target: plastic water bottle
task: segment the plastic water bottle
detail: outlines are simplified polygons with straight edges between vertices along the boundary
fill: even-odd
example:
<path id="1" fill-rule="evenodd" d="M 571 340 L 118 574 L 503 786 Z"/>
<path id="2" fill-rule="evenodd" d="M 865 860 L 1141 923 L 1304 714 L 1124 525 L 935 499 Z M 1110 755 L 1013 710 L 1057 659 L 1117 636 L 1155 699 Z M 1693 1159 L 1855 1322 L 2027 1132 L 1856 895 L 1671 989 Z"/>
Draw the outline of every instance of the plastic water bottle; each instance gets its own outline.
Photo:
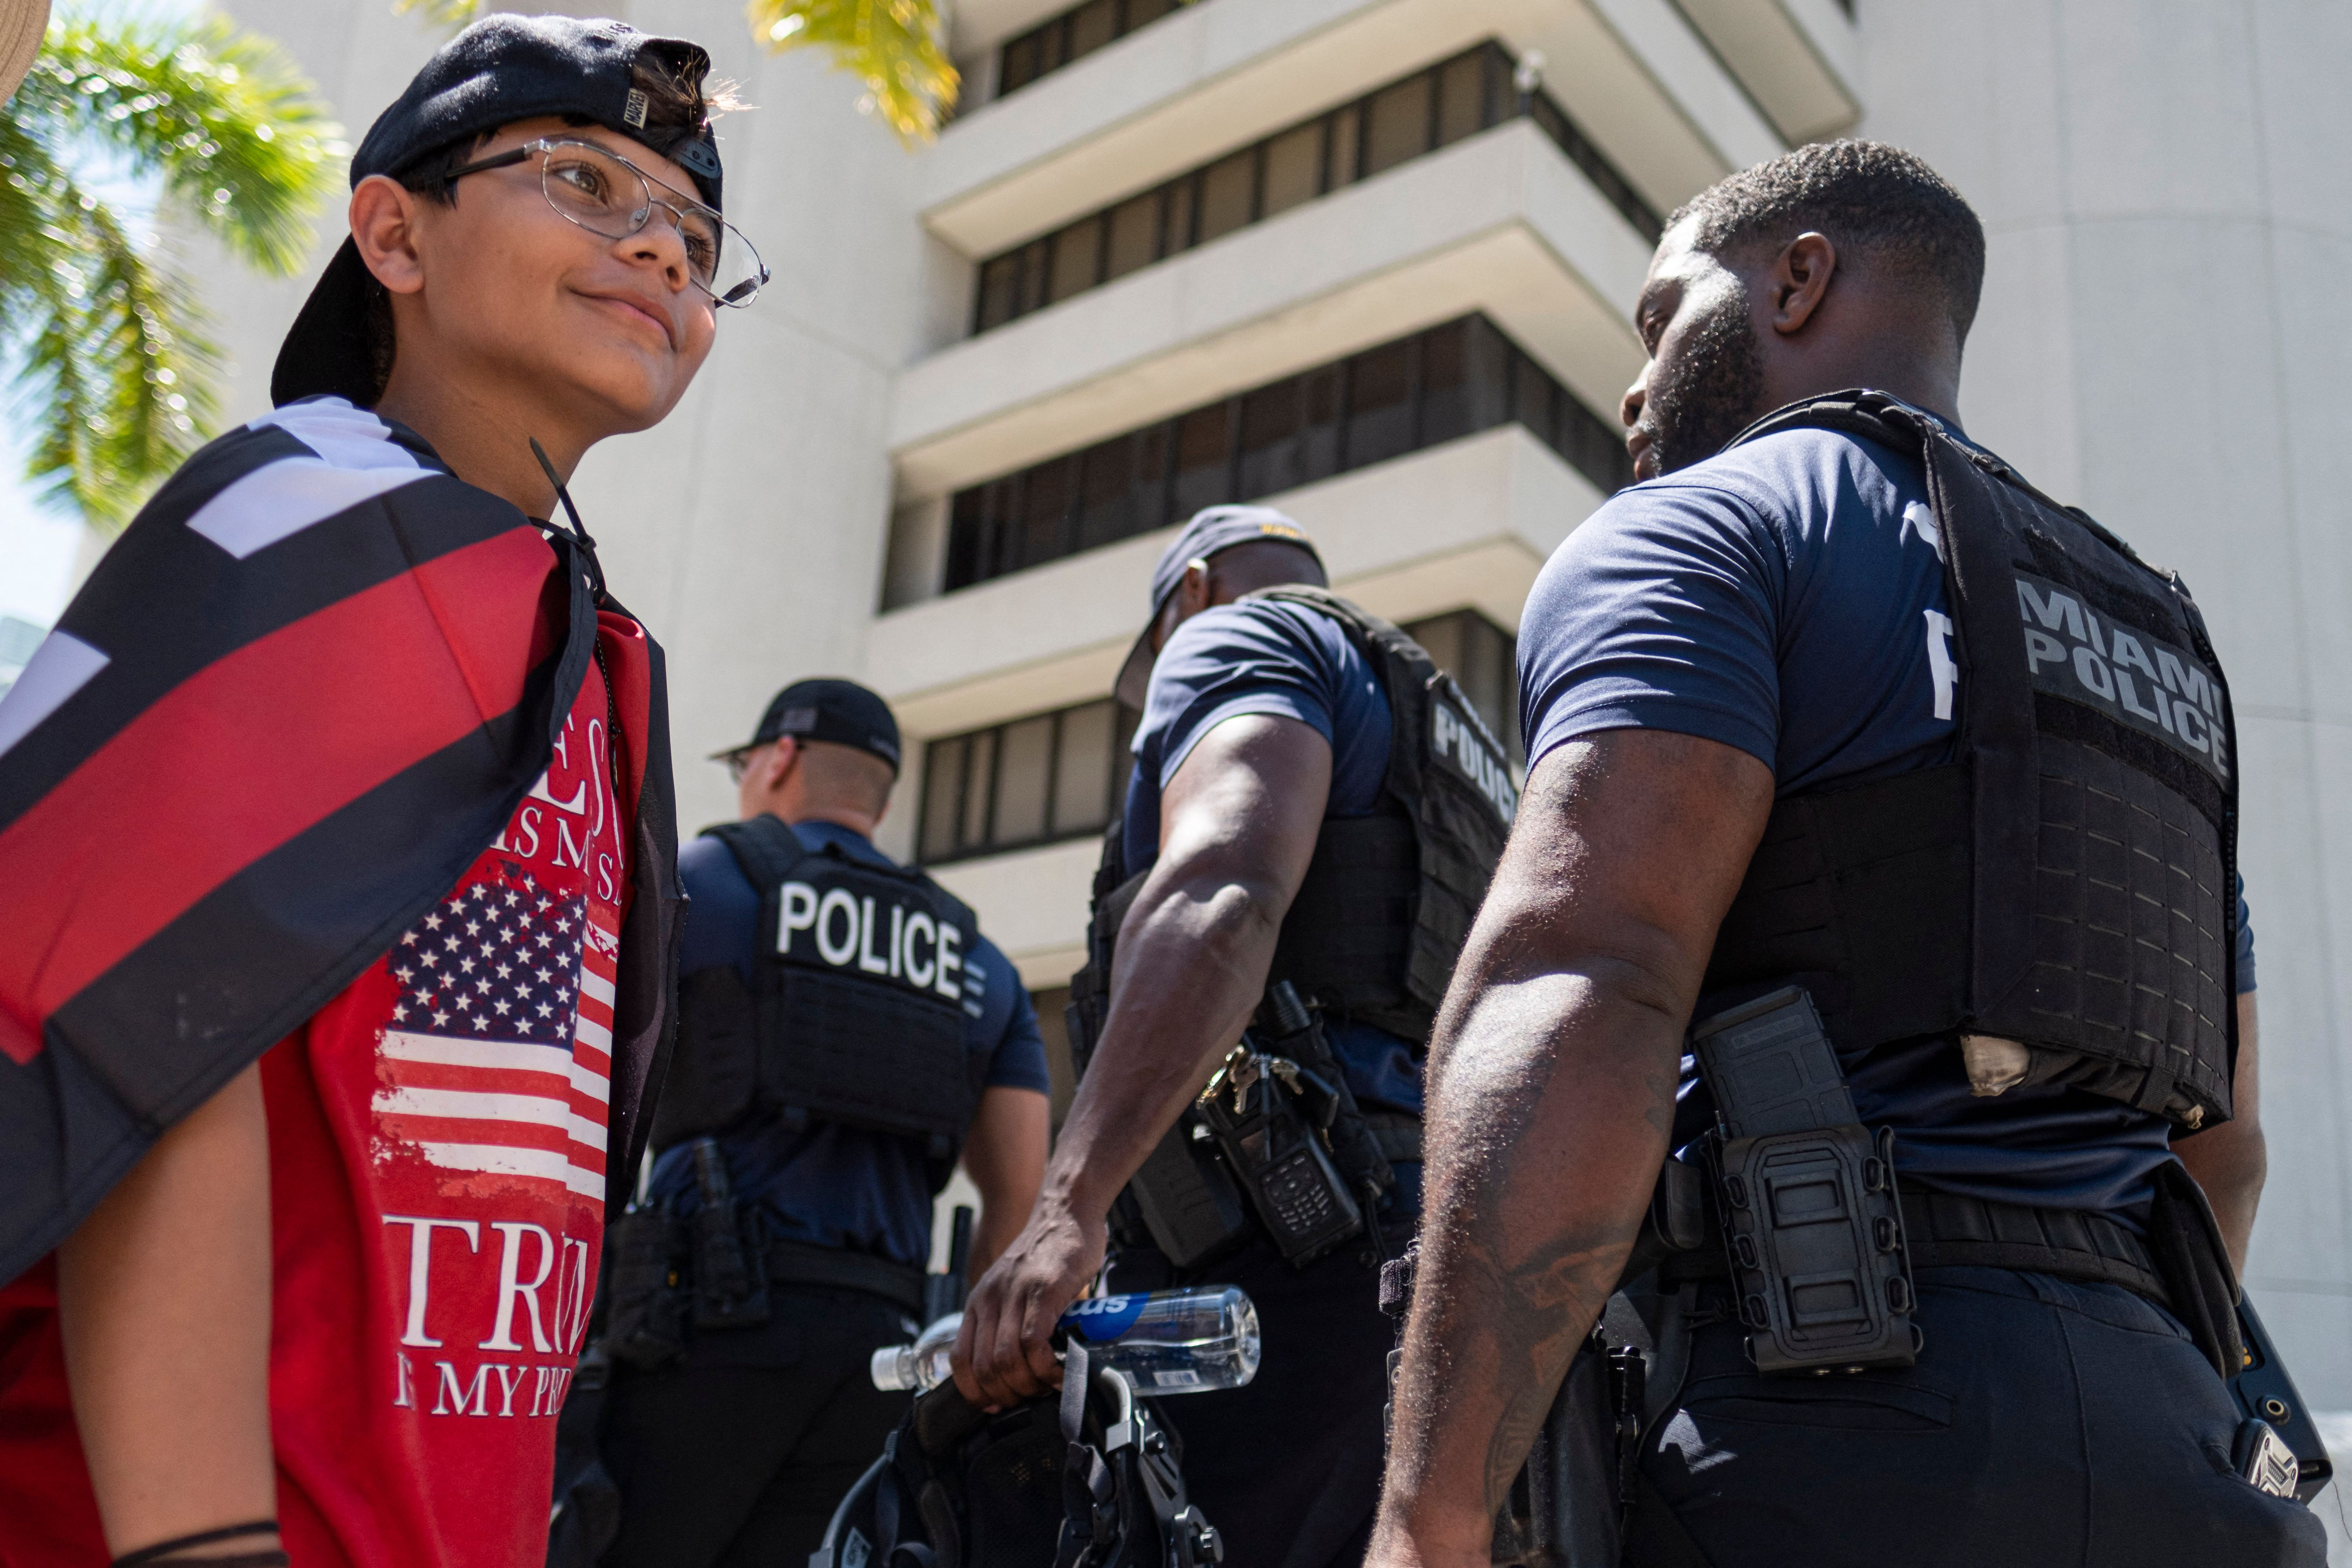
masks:
<path id="1" fill-rule="evenodd" d="M 950 1357 L 963 1314 L 953 1311 L 928 1325 L 911 1344 L 886 1346 L 872 1352 L 869 1373 L 874 1385 L 881 1391 L 928 1391 L 950 1379 Z"/>
<path id="2" fill-rule="evenodd" d="M 1087 1346 L 1092 1366 L 1117 1368 L 1144 1394 L 1155 1397 L 1243 1386 L 1253 1379 L 1260 1363 L 1261 1342 L 1256 1312 L 1247 1295 L 1237 1287 L 1214 1286 L 1081 1300 L 1061 1317 L 1056 1327 Z M 911 1344 L 882 1347 L 873 1353 L 870 1369 L 875 1387 L 887 1391 L 929 1390 L 950 1378 L 950 1358 L 962 1315 L 957 1312 L 936 1321 Z"/>
<path id="3" fill-rule="evenodd" d="M 1086 1343 L 1092 1365 L 1114 1367 L 1127 1376 L 1139 1394 L 1157 1397 L 1244 1386 L 1254 1378 L 1260 1362 L 1261 1343 L 1257 1315 L 1248 1296 L 1237 1287 L 1208 1285 L 1185 1289 L 1086 1299 L 1076 1303 L 1056 1323 L 1073 1341 Z"/>

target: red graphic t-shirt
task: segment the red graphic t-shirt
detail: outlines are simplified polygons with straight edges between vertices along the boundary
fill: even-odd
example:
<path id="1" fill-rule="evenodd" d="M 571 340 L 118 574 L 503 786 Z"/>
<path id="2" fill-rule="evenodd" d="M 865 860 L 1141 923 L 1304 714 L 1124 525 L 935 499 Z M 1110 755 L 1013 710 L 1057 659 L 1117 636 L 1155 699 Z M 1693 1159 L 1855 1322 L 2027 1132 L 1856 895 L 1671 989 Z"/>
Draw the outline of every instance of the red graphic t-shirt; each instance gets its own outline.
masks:
<path id="1" fill-rule="evenodd" d="M 629 889 L 624 800 L 616 797 L 605 680 L 592 665 L 544 776 L 449 893 L 403 933 L 391 951 L 262 1060 L 272 1171 L 273 1328 L 269 1393 L 284 1544 L 299 1568 L 535 1568 L 545 1561 L 555 1428 L 583 1341 L 600 1258 L 617 942 Z M 54 1265 L 47 1260 L 0 1298 L 0 1568 L 106 1561 L 95 1508 L 72 1424 L 55 1321 Z M 604 645 L 635 669 L 644 662 L 635 627 L 604 617 Z M 25 1314 L 47 1310 L 48 1323 L 29 1333 Z"/>

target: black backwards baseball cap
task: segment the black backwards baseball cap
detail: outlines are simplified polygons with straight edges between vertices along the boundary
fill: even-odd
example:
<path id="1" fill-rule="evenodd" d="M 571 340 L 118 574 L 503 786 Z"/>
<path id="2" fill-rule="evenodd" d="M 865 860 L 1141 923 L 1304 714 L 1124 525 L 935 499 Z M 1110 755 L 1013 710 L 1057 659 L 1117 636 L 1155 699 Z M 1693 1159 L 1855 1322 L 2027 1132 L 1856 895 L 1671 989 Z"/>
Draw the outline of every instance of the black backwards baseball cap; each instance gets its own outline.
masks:
<path id="1" fill-rule="evenodd" d="M 1244 505 L 1222 505 L 1199 510 L 1162 552 L 1152 572 L 1150 586 L 1150 610 L 1144 627 L 1123 665 L 1114 689 L 1118 700 L 1139 710 L 1144 705 L 1154 655 L 1150 637 L 1165 604 L 1194 560 L 1206 562 L 1219 552 L 1245 543 L 1271 542 L 1297 545 L 1322 563 L 1318 548 L 1295 521 L 1272 508 Z"/>
<path id="2" fill-rule="evenodd" d="M 750 742 L 712 754 L 711 760 L 726 760 L 783 737 L 833 742 L 865 751 L 889 763 L 895 775 L 900 767 L 901 749 L 898 724 L 888 704 L 874 691 L 844 679 L 823 678 L 800 680 L 783 689 L 772 699 Z"/>
<path id="3" fill-rule="evenodd" d="M 377 119 L 350 162 L 352 185 L 378 174 L 397 179 L 428 153 L 520 121 L 551 115 L 577 116 L 634 140 L 646 141 L 648 98 L 635 83 L 639 58 L 656 60 L 688 89 L 698 89 L 711 67 L 708 52 L 690 41 L 646 35 L 615 20 L 499 13 L 468 26 L 435 54 L 395 102 Z M 338 395 L 366 407 L 381 395 L 367 334 L 373 278 L 347 236 L 283 342 L 273 373 L 270 395 L 278 406 L 320 393 Z M 656 127 L 678 137 L 659 151 L 689 172 L 703 201 L 719 209 L 723 172 L 709 119 L 689 133 L 677 127 Z"/>

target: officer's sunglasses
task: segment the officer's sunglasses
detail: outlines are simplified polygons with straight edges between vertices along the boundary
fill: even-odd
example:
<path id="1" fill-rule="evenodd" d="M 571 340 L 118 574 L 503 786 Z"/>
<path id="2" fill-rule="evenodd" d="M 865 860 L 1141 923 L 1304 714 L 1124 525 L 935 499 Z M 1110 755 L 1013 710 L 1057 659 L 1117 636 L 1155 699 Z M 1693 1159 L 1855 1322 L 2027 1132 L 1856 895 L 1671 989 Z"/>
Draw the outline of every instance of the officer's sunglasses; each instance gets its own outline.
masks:
<path id="1" fill-rule="evenodd" d="M 559 215 L 589 232 L 617 240 L 641 232 L 657 207 L 667 214 L 681 237 L 692 281 L 719 307 L 748 305 L 771 277 L 755 249 L 742 234 L 713 209 L 641 170 L 626 159 L 593 143 L 572 139 L 541 139 L 450 171 L 445 184 L 475 174 L 520 164 L 533 157 L 541 157 L 541 184 L 545 199 Z"/>

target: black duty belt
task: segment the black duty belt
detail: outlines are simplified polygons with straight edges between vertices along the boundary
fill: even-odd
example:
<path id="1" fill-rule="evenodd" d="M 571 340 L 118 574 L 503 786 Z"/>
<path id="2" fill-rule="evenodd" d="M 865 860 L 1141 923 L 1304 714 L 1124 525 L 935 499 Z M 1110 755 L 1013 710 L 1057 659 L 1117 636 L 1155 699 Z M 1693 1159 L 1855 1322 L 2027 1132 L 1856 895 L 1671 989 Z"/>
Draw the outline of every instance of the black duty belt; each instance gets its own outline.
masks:
<path id="1" fill-rule="evenodd" d="M 2042 1273 L 2063 1279 L 2118 1284 L 2162 1306 L 2170 1301 L 2146 1241 L 2121 1224 L 2103 1215 L 2084 1211 L 2036 1207 L 1917 1190 L 1901 1193 L 1904 1223 L 1915 1268 L 1987 1267 Z"/>
<path id="2" fill-rule="evenodd" d="M 854 1289 L 883 1298 L 919 1316 L 924 1310 L 924 1272 L 920 1268 L 861 1253 L 784 1240 L 771 1240 L 765 1254 L 766 1277 L 771 1285 L 814 1286 Z"/>
<path id="3" fill-rule="evenodd" d="M 2118 1222 L 2094 1212 L 2034 1207 L 1914 1189 L 1900 1194 L 1907 1248 L 1914 1268 L 1984 1267 L 2042 1273 L 2066 1279 L 2118 1284 L 2168 1310 L 2170 1301 L 2146 1241 Z M 1696 1248 L 1667 1254 L 1661 1265 L 1661 1282 L 1666 1286 L 1728 1278 L 1720 1230 L 1711 1211 L 1706 1215 L 1705 1240 Z"/>

